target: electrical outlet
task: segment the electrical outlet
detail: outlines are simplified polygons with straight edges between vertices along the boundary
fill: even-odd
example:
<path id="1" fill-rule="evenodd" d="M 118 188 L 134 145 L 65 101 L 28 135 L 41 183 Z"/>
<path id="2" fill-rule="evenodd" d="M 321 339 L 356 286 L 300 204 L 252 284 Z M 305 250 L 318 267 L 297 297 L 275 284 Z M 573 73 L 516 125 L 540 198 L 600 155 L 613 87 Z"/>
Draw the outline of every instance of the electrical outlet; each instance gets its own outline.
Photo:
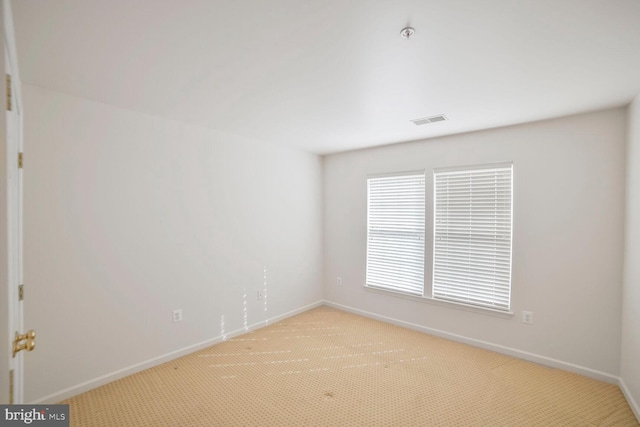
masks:
<path id="1" fill-rule="evenodd" d="M 180 309 L 177 309 L 173 310 L 173 320 L 174 324 L 176 322 L 182 321 L 182 310 Z"/>
<path id="2" fill-rule="evenodd" d="M 523 311 L 522 314 L 522 322 L 526 324 L 532 324 L 534 323 L 533 312 L 527 311 Z"/>
<path id="3" fill-rule="evenodd" d="M 343 281 L 342 277 L 337 277 L 337 278 L 336 282 L 338 286 L 341 286 L 343 282 Z"/>
<path id="4" fill-rule="evenodd" d="M 257 299 L 258 301 L 262 301 L 264 299 L 264 295 L 263 291 L 259 290 L 257 292 Z"/>

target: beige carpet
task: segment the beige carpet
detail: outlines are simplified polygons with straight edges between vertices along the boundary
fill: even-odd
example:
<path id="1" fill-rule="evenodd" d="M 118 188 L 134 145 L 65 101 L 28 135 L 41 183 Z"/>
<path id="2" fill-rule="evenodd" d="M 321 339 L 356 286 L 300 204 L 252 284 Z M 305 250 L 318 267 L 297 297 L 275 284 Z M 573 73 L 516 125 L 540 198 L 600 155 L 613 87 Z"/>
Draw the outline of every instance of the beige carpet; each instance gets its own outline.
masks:
<path id="1" fill-rule="evenodd" d="M 618 387 L 595 380 L 401 328 L 327 307 L 319 307 L 283 321 L 101 387 L 68 400 L 72 426 L 468 426 L 640 426 Z"/>

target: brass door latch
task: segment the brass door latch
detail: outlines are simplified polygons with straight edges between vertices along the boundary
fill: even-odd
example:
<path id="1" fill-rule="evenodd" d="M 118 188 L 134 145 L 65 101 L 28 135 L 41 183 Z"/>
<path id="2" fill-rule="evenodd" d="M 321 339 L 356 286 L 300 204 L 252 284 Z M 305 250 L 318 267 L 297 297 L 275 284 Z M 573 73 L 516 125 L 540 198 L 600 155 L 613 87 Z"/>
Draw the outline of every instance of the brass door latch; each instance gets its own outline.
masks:
<path id="1" fill-rule="evenodd" d="M 35 342 L 36 334 L 34 330 L 29 330 L 29 331 L 21 335 L 16 332 L 14 341 L 13 346 L 13 358 L 19 352 L 23 350 L 32 351 L 35 347 Z M 27 342 L 21 342 L 25 340 Z"/>

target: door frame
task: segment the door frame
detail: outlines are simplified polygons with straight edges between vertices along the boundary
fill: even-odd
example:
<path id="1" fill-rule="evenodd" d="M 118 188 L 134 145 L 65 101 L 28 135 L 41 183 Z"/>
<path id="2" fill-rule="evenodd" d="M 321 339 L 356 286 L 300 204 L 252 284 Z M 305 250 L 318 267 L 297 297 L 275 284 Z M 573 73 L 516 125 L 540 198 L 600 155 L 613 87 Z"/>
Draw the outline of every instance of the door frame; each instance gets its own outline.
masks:
<path id="1" fill-rule="evenodd" d="M 4 187 L 0 195 L 5 203 L 0 205 L 4 233 L 0 234 L 0 244 L 4 248 L 0 265 L 6 266 L 6 275 L 2 280 L 5 284 L 6 292 L 2 299 L 6 298 L 7 323 L 3 329 L 1 338 L 8 344 L 0 362 L 4 365 L 2 378 L 6 377 L 5 388 L 0 394 L 1 401 L 17 404 L 24 403 L 24 352 L 13 355 L 13 339 L 16 332 L 23 333 L 23 298 L 19 297 L 19 287 L 23 282 L 23 236 L 22 227 L 23 221 L 22 198 L 23 173 L 22 165 L 18 166 L 18 153 L 23 153 L 23 135 L 21 86 L 10 0 L 2 0 L 2 20 L 4 39 L 4 66 L 6 73 L 12 77 L 3 79 L 6 94 L 11 93 L 10 100 L 5 95 L 5 112 L 2 132 L 5 141 L 0 171 Z M 9 363 L 3 364 L 5 356 Z"/>

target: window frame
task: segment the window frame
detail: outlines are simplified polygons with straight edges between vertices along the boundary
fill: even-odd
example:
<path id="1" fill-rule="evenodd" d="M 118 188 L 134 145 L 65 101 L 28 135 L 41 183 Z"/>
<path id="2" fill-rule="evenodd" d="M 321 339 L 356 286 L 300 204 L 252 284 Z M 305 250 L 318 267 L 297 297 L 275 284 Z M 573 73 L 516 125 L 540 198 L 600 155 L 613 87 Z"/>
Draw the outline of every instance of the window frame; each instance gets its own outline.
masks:
<path id="1" fill-rule="evenodd" d="M 513 271 L 513 254 L 514 172 L 513 161 L 499 162 L 450 167 L 433 168 L 431 176 L 432 180 L 431 187 L 434 194 L 428 195 L 427 176 L 425 169 L 373 174 L 366 175 L 366 208 L 367 222 L 366 227 L 365 278 L 364 288 L 368 291 L 434 305 L 503 318 L 512 318 L 514 314 L 511 310 L 512 305 Z M 471 304 L 467 302 L 434 297 L 435 257 L 436 257 L 435 246 L 436 207 L 435 172 L 500 168 L 501 167 L 510 167 L 511 171 L 510 181 L 511 191 L 509 261 L 509 288 L 508 307 L 496 307 Z M 424 258 L 422 273 L 422 290 L 421 294 L 406 292 L 402 290 L 372 285 L 368 283 L 369 236 L 370 230 L 369 179 L 374 178 L 400 176 L 413 174 L 422 174 L 424 178 L 424 218 L 425 224 L 423 246 L 422 250 Z M 431 233 L 429 237 L 427 223 L 431 221 Z M 427 238 L 432 239 L 431 246 L 427 246 Z M 431 275 L 430 286 L 427 286 L 428 275 Z M 432 206 L 427 205 L 432 202 Z"/>

